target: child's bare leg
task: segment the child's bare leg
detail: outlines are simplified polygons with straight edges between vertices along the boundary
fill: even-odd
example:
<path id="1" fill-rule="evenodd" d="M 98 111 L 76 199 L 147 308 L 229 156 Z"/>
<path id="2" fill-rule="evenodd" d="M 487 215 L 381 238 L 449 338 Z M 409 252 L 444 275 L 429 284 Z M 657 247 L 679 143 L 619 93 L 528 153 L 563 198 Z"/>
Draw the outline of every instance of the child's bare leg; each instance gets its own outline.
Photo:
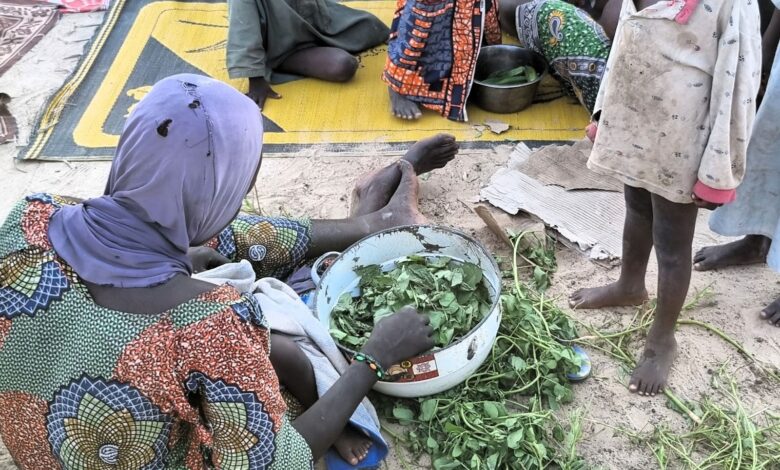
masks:
<path id="1" fill-rule="evenodd" d="M 662 392 L 667 383 L 668 375 L 676 353 L 675 326 L 686 297 L 690 285 L 692 262 L 692 245 L 698 209 L 694 204 L 677 204 L 653 194 L 653 235 L 658 263 L 658 294 L 655 318 L 648 335 L 644 352 L 630 379 L 629 390 L 644 395 L 654 395 Z"/>
<path id="2" fill-rule="evenodd" d="M 653 245 L 653 207 L 650 193 L 643 189 L 625 186 L 626 216 L 623 234 L 623 242 L 622 267 L 620 277 L 617 282 L 602 287 L 582 289 L 574 293 L 570 298 L 570 307 L 577 309 L 595 309 L 614 306 L 629 306 L 640 305 L 646 301 L 648 296 L 645 284 L 645 276 L 649 258 Z"/>
<path id="3" fill-rule="evenodd" d="M 270 360 L 280 382 L 305 408 L 311 407 L 316 401 L 318 397 L 313 369 L 309 360 L 303 352 L 289 336 L 277 334 L 271 334 L 271 345 Z"/>
<path id="4" fill-rule="evenodd" d="M 313 369 L 309 360 L 293 340 L 286 336 L 277 334 L 271 334 L 271 348 L 270 359 L 281 384 L 307 409 L 317 401 L 318 397 Z M 367 456 L 371 443 L 369 439 L 348 425 L 333 446 L 342 457 L 351 464 L 356 465 Z"/>

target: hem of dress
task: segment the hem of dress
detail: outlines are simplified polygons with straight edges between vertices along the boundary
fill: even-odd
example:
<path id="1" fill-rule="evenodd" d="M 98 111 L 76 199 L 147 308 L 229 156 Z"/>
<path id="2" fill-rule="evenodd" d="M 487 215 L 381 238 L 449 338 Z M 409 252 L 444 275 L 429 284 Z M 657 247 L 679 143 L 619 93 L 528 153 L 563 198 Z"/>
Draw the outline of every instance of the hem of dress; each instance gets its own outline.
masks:
<path id="1" fill-rule="evenodd" d="M 238 79 L 261 78 L 268 78 L 265 68 L 262 72 L 259 72 L 255 69 L 244 69 L 234 70 L 228 69 L 228 77 L 231 79 Z"/>
<path id="2" fill-rule="evenodd" d="M 683 204 L 693 204 L 690 191 L 687 196 L 669 192 L 664 188 L 645 181 L 635 179 L 623 173 L 608 167 L 599 164 L 590 159 L 587 164 L 588 168 L 601 174 L 614 177 L 620 181 L 625 185 L 646 190 L 652 193 L 662 197 L 674 203 Z"/>
<path id="3" fill-rule="evenodd" d="M 742 237 L 750 235 L 761 235 L 773 240 L 777 234 L 776 230 L 770 233 L 762 229 L 749 226 L 732 227 L 732 224 L 725 222 L 717 222 L 721 219 L 716 218 L 714 213 L 710 217 L 708 224 L 709 229 L 721 236 L 734 237 Z"/>

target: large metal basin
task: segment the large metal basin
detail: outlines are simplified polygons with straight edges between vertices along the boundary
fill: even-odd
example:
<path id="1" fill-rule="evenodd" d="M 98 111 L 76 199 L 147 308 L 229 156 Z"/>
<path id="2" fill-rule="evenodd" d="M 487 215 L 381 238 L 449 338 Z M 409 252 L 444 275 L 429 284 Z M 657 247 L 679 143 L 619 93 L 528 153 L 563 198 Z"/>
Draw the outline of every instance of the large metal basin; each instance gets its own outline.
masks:
<path id="1" fill-rule="evenodd" d="M 470 97 L 470 101 L 486 111 L 505 114 L 519 112 L 532 104 L 541 80 L 547 69 L 547 63 L 541 55 L 531 50 L 512 45 L 482 46 L 477 62 L 474 81 Z M 517 85 L 489 85 L 481 81 L 493 73 L 518 67 L 524 65 L 531 65 L 536 71 L 539 77 L 535 81 Z"/>
<path id="2" fill-rule="evenodd" d="M 377 264 L 388 270 L 392 269 L 397 261 L 412 255 L 446 256 L 458 261 L 468 261 L 481 267 L 492 301 L 490 313 L 466 335 L 447 347 L 427 353 L 391 367 L 388 372 L 394 376 L 393 381 L 379 381 L 373 389 L 384 394 L 401 397 L 419 397 L 441 392 L 460 384 L 475 372 L 490 354 L 501 322 L 500 298 L 501 288 L 501 275 L 493 257 L 483 246 L 463 233 L 442 227 L 430 226 L 408 226 L 384 231 L 363 239 L 343 252 L 322 276 L 315 296 L 315 311 L 321 323 L 329 328 L 331 312 L 342 294 L 348 292 L 353 294 L 360 280 L 355 271 L 358 267 Z"/>

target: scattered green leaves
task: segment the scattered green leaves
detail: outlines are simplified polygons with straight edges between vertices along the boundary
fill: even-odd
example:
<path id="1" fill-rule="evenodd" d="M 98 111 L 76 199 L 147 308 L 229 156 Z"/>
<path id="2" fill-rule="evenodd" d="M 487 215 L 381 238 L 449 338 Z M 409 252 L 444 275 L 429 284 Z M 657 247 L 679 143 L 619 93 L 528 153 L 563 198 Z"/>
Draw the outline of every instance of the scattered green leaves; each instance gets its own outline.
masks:
<path id="1" fill-rule="evenodd" d="M 580 361 L 570 348 L 558 340 L 570 340 L 576 337 L 575 329 L 569 318 L 552 302 L 534 288 L 521 283 L 514 268 L 514 283 L 501 299 L 503 316 L 497 339 L 490 355 L 478 371 L 460 386 L 434 396 L 411 400 L 392 399 L 378 395 L 372 399 L 383 417 L 391 421 L 406 425 L 400 438 L 406 448 L 414 454 L 429 453 L 434 469 L 541 469 L 554 466 L 569 470 L 580 470 L 586 467 L 576 453 L 576 444 L 582 435 L 579 419 L 565 426 L 558 423 L 552 410 L 572 400 L 572 388 L 565 374 L 579 370 Z M 398 407 L 411 410 L 415 419 L 409 420 L 406 413 L 399 418 Z M 514 247 L 517 256 L 521 237 L 516 237 Z M 545 267 L 555 264 L 553 251 L 544 254 L 554 260 Z"/>
<path id="2" fill-rule="evenodd" d="M 689 431 L 680 433 L 671 430 L 666 426 L 658 426 L 649 434 L 631 433 L 626 434 L 650 448 L 658 463 L 660 468 L 665 469 L 670 467 L 688 469 L 730 469 L 739 470 L 775 468 L 780 450 L 780 418 L 766 411 L 752 414 L 747 411 L 732 373 L 727 372 L 723 366 L 713 378 L 713 388 L 721 394 L 726 404 L 722 405 L 707 397 L 695 406 L 700 418 L 699 422 L 692 422 Z"/>
<path id="3" fill-rule="evenodd" d="M 668 387 L 663 391 L 669 400 L 669 408 L 689 418 L 689 430 L 684 432 L 674 431 L 665 425 L 656 426 L 651 433 L 638 433 L 617 429 L 635 439 L 637 443 L 648 446 L 661 469 L 672 468 L 695 469 L 729 469 L 733 470 L 775 468 L 780 450 L 780 418 L 765 410 L 752 414 L 747 411 L 742 401 L 733 373 L 726 373 L 722 367 L 713 379 L 713 387 L 725 401 L 725 406 L 710 398 L 705 398 L 698 402 L 680 399 Z M 639 310 L 623 330 L 612 332 L 601 331 L 592 326 L 582 323 L 583 327 L 589 330 L 590 335 L 574 340 L 615 358 L 628 370 L 635 366 L 632 350 L 637 341 L 646 334 L 653 322 L 656 306 L 652 302 Z M 775 367 L 761 362 L 734 339 L 722 331 L 708 324 L 697 320 L 684 319 L 678 321 L 678 326 L 688 325 L 703 328 L 720 338 L 749 360 L 752 372 L 776 383 L 780 378 Z M 691 310 L 711 294 L 708 288 L 696 293 L 696 296 L 682 310 Z"/>
<path id="4" fill-rule="evenodd" d="M 517 255 L 527 263 L 529 268 L 533 270 L 532 274 L 532 278 L 535 288 L 540 291 L 545 291 L 551 284 L 551 276 L 557 268 L 557 262 L 555 256 L 555 240 L 548 236 L 535 233 L 523 232 L 518 234 L 510 232 L 508 234 L 513 243 L 519 243 L 526 248 Z"/>
<path id="5" fill-rule="evenodd" d="M 366 341 L 378 321 L 408 305 L 414 306 L 421 312 L 429 315 L 437 347 L 444 347 L 466 334 L 489 313 L 491 305 L 490 296 L 484 281 L 482 270 L 474 263 L 458 262 L 446 257 L 432 257 L 412 256 L 397 263 L 393 270 L 384 273 L 377 264 L 360 268 L 357 273 L 360 277 L 360 297 L 353 298 L 350 292 L 342 295 L 332 313 L 330 333 L 338 342 L 358 350 Z"/>
<path id="6" fill-rule="evenodd" d="M 504 86 L 513 85 L 518 85 L 533 82 L 538 78 L 538 74 L 534 67 L 525 65 L 506 70 L 502 70 L 494 72 L 480 82 L 485 83 L 483 84 Z"/>

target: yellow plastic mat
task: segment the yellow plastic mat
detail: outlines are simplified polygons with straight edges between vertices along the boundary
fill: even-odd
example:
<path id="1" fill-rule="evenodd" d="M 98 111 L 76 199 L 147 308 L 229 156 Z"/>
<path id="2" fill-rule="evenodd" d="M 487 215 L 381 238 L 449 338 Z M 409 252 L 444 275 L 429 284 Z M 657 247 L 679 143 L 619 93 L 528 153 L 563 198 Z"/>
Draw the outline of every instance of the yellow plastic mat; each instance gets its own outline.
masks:
<path id="1" fill-rule="evenodd" d="M 157 80 L 176 73 L 202 73 L 227 82 L 246 92 L 247 80 L 228 80 L 225 62 L 225 48 L 227 32 L 227 12 L 225 2 L 192 1 L 116 0 L 105 22 L 76 73 L 54 97 L 43 115 L 34 138 L 21 158 L 45 160 L 103 160 L 111 158 L 127 114 Z M 455 123 L 426 111 L 419 121 L 402 121 L 391 116 L 386 88 L 380 80 L 387 48 L 380 47 L 361 54 L 361 65 L 354 80 L 345 84 L 334 84 L 311 79 L 298 80 L 273 87 L 283 96 L 283 100 L 268 100 L 265 111 L 265 154 L 293 153 L 314 145 L 330 151 L 348 150 L 364 143 L 404 144 L 440 132 L 452 133 L 467 146 L 487 146 L 499 141 L 560 141 L 581 138 L 588 114 L 572 99 L 562 98 L 536 104 L 522 112 L 510 115 L 494 115 L 469 106 L 470 123 Z M 389 24 L 395 8 L 395 1 L 345 1 L 349 6 L 370 11 Z M 499 120 L 511 126 L 509 131 L 497 135 L 481 125 L 490 120 Z"/>

